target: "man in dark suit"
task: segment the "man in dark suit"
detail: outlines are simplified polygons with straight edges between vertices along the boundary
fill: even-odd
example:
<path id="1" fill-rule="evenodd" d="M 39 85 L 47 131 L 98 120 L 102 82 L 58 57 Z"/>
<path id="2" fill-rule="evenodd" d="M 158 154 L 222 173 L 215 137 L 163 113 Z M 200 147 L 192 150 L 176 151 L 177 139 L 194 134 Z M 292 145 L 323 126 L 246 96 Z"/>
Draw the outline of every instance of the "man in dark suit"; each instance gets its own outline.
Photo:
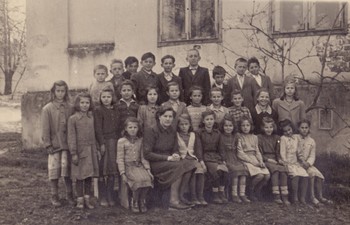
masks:
<path id="1" fill-rule="evenodd" d="M 200 57 L 199 51 L 195 49 L 191 49 L 187 52 L 187 56 L 186 59 L 189 63 L 189 67 L 180 68 L 179 75 L 182 81 L 182 85 L 184 92 L 184 100 L 187 105 L 190 105 L 191 102 L 189 92 L 190 88 L 195 85 L 199 86 L 203 88 L 203 97 L 202 102 L 204 105 L 208 105 L 209 101 L 209 94 L 211 86 L 210 85 L 210 81 L 209 72 L 207 68 L 201 67 L 198 64 L 201 58 Z"/>
<path id="2" fill-rule="evenodd" d="M 238 58 L 235 63 L 235 67 L 237 74 L 233 77 L 229 79 L 227 84 L 228 86 L 228 93 L 232 93 L 233 90 L 240 90 L 243 98 L 244 99 L 243 104 L 250 110 L 251 110 L 255 107 L 254 100 L 257 90 L 257 88 L 252 77 L 244 75 L 247 68 L 247 60 L 243 58 Z"/>

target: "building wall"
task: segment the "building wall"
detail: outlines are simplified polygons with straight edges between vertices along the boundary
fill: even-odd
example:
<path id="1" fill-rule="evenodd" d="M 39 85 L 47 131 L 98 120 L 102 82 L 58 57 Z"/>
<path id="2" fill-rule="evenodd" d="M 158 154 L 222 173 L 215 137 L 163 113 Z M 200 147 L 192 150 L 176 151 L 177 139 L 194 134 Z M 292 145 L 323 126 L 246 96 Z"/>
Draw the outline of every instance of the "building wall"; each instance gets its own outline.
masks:
<path id="1" fill-rule="evenodd" d="M 143 53 L 150 51 L 155 53 L 157 59 L 154 71 L 161 72 L 160 59 L 164 54 L 173 54 L 176 60 L 175 74 L 179 68 L 186 65 L 186 50 L 192 48 L 194 44 L 187 44 L 161 47 L 157 47 L 158 24 L 158 1 L 139 0 L 135 1 L 122 0 L 118 1 L 108 0 L 102 4 L 96 0 L 53 1 L 35 0 L 28 0 L 27 7 L 28 53 L 29 61 L 25 90 L 31 91 L 36 90 L 47 90 L 54 80 L 61 79 L 67 80 L 72 88 L 85 88 L 93 81 L 93 67 L 97 64 L 109 65 L 110 59 L 117 58 L 124 59 L 128 56 L 133 55 L 140 58 Z M 250 46 L 242 32 L 247 32 L 239 28 L 245 28 L 241 22 L 242 15 L 252 11 L 253 1 L 222 0 L 222 43 L 215 43 L 199 44 L 202 58 L 200 64 L 211 69 L 216 65 L 223 65 L 232 74 L 235 59 L 241 56 L 247 57 L 256 56 L 261 59 L 262 54 Z M 294 46 L 291 51 L 290 56 L 295 60 L 305 56 L 313 43 L 321 43 L 326 37 L 305 37 L 293 39 Z M 75 54 L 82 49 L 76 48 L 69 54 L 67 50 L 69 45 L 112 43 L 116 44 L 113 51 L 91 52 L 87 54 Z M 316 77 L 312 72 L 321 68 L 319 57 L 311 57 L 301 65 L 307 76 Z M 279 64 L 270 59 L 267 68 L 267 73 L 275 83 L 281 82 L 281 70 Z M 263 27 L 267 28 L 268 1 L 259 1 L 255 7 L 259 7 L 265 12 L 260 21 Z M 331 42 L 341 48 L 343 44 L 350 43 L 350 36 L 338 36 L 331 37 Z M 294 73 L 299 74 L 297 68 L 286 63 L 286 74 Z M 260 35 L 260 39 L 268 48 L 270 44 Z M 288 39 L 281 39 L 278 41 L 285 41 L 287 46 L 293 43 Z M 86 23 L 84 19 L 93 17 L 91 24 Z M 313 48 L 311 54 L 317 54 L 316 48 Z M 349 73 L 344 71 L 344 77 L 349 77 Z M 338 39 L 343 39 L 340 45 Z M 326 72 L 331 72 L 327 66 Z"/>
<path id="2" fill-rule="evenodd" d="M 180 67 L 186 66 L 186 50 L 193 48 L 194 44 L 186 44 L 161 47 L 157 47 L 158 22 L 158 1 L 140 0 L 136 1 L 122 0 L 106 0 L 102 1 L 94 0 L 27 0 L 27 40 L 28 68 L 25 81 L 21 86 L 24 91 L 30 91 L 23 99 L 23 136 L 25 149 L 40 146 L 39 124 L 33 125 L 33 121 L 39 121 L 39 111 L 47 99 L 42 91 L 48 91 L 55 80 L 66 80 L 72 89 L 87 88 L 93 80 L 93 67 L 98 64 L 104 64 L 108 66 L 111 59 L 116 58 L 124 59 L 128 56 L 133 55 L 140 59 L 142 54 L 149 51 L 156 55 L 156 61 L 155 72 L 161 72 L 160 59 L 163 55 L 170 54 L 174 55 L 176 59 L 176 66 L 174 70 L 176 75 Z M 243 34 L 241 19 L 243 14 L 251 12 L 254 1 L 247 1 L 221 0 L 222 14 L 222 43 L 213 43 L 199 44 L 201 57 L 200 64 L 211 69 L 216 65 L 223 65 L 230 74 L 234 74 L 233 67 L 235 59 L 241 56 L 249 57 L 254 55 L 261 59 L 262 54 L 250 47 L 248 42 Z M 291 58 L 296 59 L 305 56 L 314 42 L 321 46 L 326 37 L 304 37 L 294 39 L 294 46 L 291 51 Z M 331 100 L 348 119 L 349 117 L 344 107 L 348 106 L 349 92 L 344 91 L 340 92 L 336 89 L 330 88 L 325 94 L 331 96 Z M 331 131 L 318 130 L 317 115 L 314 111 L 308 114 L 313 117 L 314 131 L 322 145 L 333 139 L 328 135 L 339 130 L 342 125 L 335 122 L 336 128 Z M 319 71 L 321 65 L 318 57 L 312 57 L 301 64 L 308 79 L 317 78 L 313 71 Z M 350 43 L 350 35 L 331 36 L 331 42 L 335 49 L 343 49 L 345 54 L 350 55 L 350 50 L 344 50 L 343 46 Z M 267 74 L 276 83 L 281 81 L 281 70 L 279 64 L 270 59 L 267 68 Z M 297 68 L 287 64 L 285 74 L 298 73 Z M 267 14 L 269 9 L 265 7 L 268 1 L 256 1 Z M 342 73 L 337 77 L 349 81 L 349 70 Z M 331 74 L 334 67 L 328 65 L 336 63 L 331 60 L 327 63 L 326 72 Z M 265 28 L 268 24 L 267 17 L 262 17 L 260 21 Z M 84 18 L 93 18 L 92 24 L 86 24 Z M 106 44 L 107 48 L 96 50 L 102 44 Z M 313 48 L 310 54 L 317 54 L 317 48 Z M 307 103 L 310 96 L 306 91 L 305 99 Z M 290 45 L 289 39 L 279 39 Z M 90 44 L 85 49 L 80 46 Z M 269 47 L 269 43 L 265 41 L 265 46 Z"/>

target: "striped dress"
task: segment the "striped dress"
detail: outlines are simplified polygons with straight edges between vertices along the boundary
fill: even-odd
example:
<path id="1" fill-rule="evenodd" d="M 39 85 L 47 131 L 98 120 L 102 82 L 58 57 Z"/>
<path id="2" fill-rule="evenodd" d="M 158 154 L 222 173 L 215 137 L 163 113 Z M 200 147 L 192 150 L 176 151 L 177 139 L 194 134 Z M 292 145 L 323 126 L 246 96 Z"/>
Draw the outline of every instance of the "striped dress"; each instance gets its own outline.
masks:
<path id="1" fill-rule="evenodd" d="M 189 114 L 191 118 L 191 124 L 194 131 L 198 131 L 199 127 L 200 123 L 201 125 L 202 116 L 202 112 L 206 111 L 206 106 L 203 106 L 195 107 L 191 105 L 190 104 L 187 108 Z"/>

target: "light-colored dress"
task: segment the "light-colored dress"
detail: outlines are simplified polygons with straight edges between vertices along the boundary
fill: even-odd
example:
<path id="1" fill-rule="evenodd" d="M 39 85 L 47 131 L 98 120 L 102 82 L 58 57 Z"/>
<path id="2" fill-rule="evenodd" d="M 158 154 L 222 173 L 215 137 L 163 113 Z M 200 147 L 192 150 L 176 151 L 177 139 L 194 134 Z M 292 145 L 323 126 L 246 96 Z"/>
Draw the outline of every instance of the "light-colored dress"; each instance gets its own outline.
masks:
<path id="1" fill-rule="evenodd" d="M 91 112 L 84 114 L 80 112 L 77 112 L 69 118 L 68 123 L 68 144 L 71 155 L 78 155 L 78 165 L 74 165 L 72 162 L 72 171 L 71 175 L 72 179 L 83 180 L 87 178 L 94 177 L 98 177 L 99 175 L 98 157 L 96 145 L 97 143 L 95 139 L 94 120 L 93 116 Z"/>
<path id="2" fill-rule="evenodd" d="M 143 138 L 138 138 L 132 142 L 129 138 L 124 137 L 118 140 L 117 151 L 117 160 L 118 168 L 120 172 L 120 175 L 125 174 L 127 178 L 127 182 L 131 190 L 135 191 L 140 188 L 147 187 L 153 187 L 152 181 L 150 176 L 146 170 L 150 170 L 150 165 L 148 161 L 144 159 L 142 151 L 142 146 Z"/>
<path id="3" fill-rule="evenodd" d="M 217 125 L 220 125 L 222 121 L 223 120 L 225 115 L 229 113 L 228 109 L 226 107 L 222 106 L 219 108 L 215 108 L 213 104 L 212 104 L 206 108 L 212 110 L 215 114 L 215 123 L 216 121 Z"/>
<path id="4" fill-rule="evenodd" d="M 205 110 L 206 112 L 206 106 L 203 106 L 195 107 L 191 105 L 190 104 L 187 108 L 189 114 L 191 118 L 191 124 L 194 132 L 198 131 L 200 125 L 202 120 L 202 114 Z"/>
<path id="5" fill-rule="evenodd" d="M 254 165 L 263 163 L 263 159 L 258 147 L 258 138 L 256 135 L 250 134 L 240 134 L 238 137 L 237 152 L 237 156 L 246 166 L 249 172 L 250 176 L 254 176 L 258 174 L 263 174 L 268 175 L 269 171 L 266 167 L 264 168 L 259 167 Z"/>
<path id="6" fill-rule="evenodd" d="M 198 162 L 198 158 L 195 155 L 195 148 L 197 143 L 196 142 L 196 136 L 194 132 L 190 132 L 189 134 L 183 134 L 177 133 L 178 141 L 180 156 L 183 160 L 184 159 L 192 160 L 196 167 L 195 173 L 198 174 L 203 174 L 204 172 L 202 165 Z"/>
<path id="7" fill-rule="evenodd" d="M 291 176 L 298 176 L 307 177 L 309 176 L 307 172 L 300 164 L 298 160 L 302 160 L 303 158 L 299 144 L 299 140 L 298 135 L 293 134 L 291 137 L 283 136 L 281 137 L 280 144 L 280 152 L 281 158 L 286 164 L 287 162 L 288 174 Z"/>
<path id="8" fill-rule="evenodd" d="M 298 135 L 300 143 L 301 150 L 304 160 L 310 164 L 310 166 L 307 170 L 307 174 L 308 173 L 310 177 L 318 177 L 322 179 L 324 179 L 324 177 L 322 173 L 314 166 L 313 166 L 315 162 L 316 156 L 316 144 L 314 140 L 314 139 L 309 136 L 308 136 L 304 138 L 300 135 Z"/>

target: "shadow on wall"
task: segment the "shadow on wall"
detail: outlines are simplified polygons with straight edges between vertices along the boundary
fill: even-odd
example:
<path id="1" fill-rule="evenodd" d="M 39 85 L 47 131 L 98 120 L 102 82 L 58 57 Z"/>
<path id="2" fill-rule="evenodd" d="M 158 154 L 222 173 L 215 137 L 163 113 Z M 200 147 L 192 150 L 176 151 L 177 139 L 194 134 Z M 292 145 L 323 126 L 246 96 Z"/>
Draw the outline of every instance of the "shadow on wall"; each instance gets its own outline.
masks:
<path id="1" fill-rule="evenodd" d="M 324 111 L 317 109 L 310 111 L 306 116 L 312 121 L 311 134 L 317 143 L 317 152 L 336 152 L 342 154 L 350 154 L 350 143 L 346 140 L 350 140 L 350 129 L 346 127 L 346 122 L 350 125 L 350 96 L 350 92 L 343 85 L 337 84 L 328 84 L 323 87 L 322 94 L 319 99 L 319 106 L 326 106 L 333 109 L 333 110 Z M 23 130 L 22 134 L 23 148 L 26 149 L 35 149 L 41 147 L 41 121 L 40 116 L 42 107 L 49 102 L 50 99 L 49 92 L 31 92 L 23 95 L 22 100 L 22 124 Z M 299 97 L 305 102 L 306 106 L 310 105 L 317 91 L 315 87 L 308 85 L 299 85 L 298 87 Z M 282 86 L 275 86 L 275 96 L 281 96 L 282 90 Z M 85 90 L 81 89 L 79 90 L 72 90 L 69 95 L 74 96 L 78 93 Z M 350 84 L 346 84 L 349 90 Z M 70 100 L 74 100 L 73 96 Z"/>
<path id="2" fill-rule="evenodd" d="M 41 131 L 41 111 L 44 106 L 50 101 L 50 94 L 49 90 L 44 92 L 29 92 L 23 95 L 21 100 L 22 126 L 22 137 L 23 149 L 28 150 L 42 148 Z M 73 104 L 74 98 L 78 93 L 86 91 L 86 89 L 81 89 L 77 90 L 70 90 L 70 99 Z"/>

